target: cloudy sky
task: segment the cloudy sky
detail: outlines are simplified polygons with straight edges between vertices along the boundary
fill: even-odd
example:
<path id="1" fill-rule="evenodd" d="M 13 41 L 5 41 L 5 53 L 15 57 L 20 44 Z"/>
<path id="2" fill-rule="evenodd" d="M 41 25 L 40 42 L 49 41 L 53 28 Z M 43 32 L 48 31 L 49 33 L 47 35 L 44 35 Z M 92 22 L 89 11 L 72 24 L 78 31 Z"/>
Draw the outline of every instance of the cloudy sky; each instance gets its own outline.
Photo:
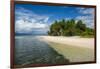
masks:
<path id="1" fill-rule="evenodd" d="M 67 19 L 65 20 L 72 19 L 79 20 L 83 20 L 84 23 L 89 27 L 93 28 L 94 26 L 94 8 L 85 8 L 81 7 L 65 6 L 50 6 L 40 5 L 24 4 L 16 4 L 15 7 L 15 33 L 34 34 L 46 34 L 49 29 L 49 26 L 56 20 Z"/>

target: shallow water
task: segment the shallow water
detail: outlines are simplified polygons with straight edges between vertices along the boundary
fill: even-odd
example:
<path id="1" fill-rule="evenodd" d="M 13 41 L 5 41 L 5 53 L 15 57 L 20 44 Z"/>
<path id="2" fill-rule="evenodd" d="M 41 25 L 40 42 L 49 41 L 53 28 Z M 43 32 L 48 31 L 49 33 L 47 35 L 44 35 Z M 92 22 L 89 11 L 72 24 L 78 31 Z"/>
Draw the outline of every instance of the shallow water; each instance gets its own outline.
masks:
<path id="1" fill-rule="evenodd" d="M 32 64 L 68 64 L 69 62 L 69 60 L 64 58 L 63 56 L 59 54 L 52 48 L 48 45 L 49 44 L 44 41 L 40 40 L 41 39 L 37 37 L 39 36 L 16 36 L 15 39 L 15 57 L 14 61 L 15 65 L 23 65 L 21 66 Z"/>

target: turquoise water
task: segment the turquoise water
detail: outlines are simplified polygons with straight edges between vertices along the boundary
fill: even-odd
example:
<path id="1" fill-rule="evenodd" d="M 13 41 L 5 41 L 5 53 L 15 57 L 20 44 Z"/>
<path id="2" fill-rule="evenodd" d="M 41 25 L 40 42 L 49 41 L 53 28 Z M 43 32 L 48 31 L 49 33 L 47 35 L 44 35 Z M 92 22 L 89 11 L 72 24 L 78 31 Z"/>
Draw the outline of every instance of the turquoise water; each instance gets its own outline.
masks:
<path id="1" fill-rule="evenodd" d="M 39 37 L 38 39 L 38 36 L 16 36 L 15 39 L 15 57 L 14 61 L 15 65 L 21 65 L 22 66 L 32 64 L 68 64 L 69 62 L 69 60 L 65 59 L 62 55 L 58 54 L 55 50 L 48 45 L 49 44 L 44 41 L 41 41 Z"/>

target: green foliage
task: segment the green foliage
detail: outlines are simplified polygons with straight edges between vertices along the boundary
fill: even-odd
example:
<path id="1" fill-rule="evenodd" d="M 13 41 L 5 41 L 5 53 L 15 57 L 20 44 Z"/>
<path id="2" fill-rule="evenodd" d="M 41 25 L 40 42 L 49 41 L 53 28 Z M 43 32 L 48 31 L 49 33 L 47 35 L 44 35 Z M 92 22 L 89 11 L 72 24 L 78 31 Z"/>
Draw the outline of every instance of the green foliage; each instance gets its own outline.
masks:
<path id="1" fill-rule="evenodd" d="M 86 31 L 86 25 L 81 21 L 83 20 L 79 20 L 76 24 L 76 29 L 77 35 L 81 35 L 82 33 Z"/>
<path id="2" fill-rule="evenodd" d="M 82 20 L 77 21 L 77 22 L 73 19 L 65 21 L 67 20 L 63 19 L 60 21 L 55 21 L 50 27 L 50 31 L 48 31 L 48 35 L 57 36 L 76 36 L 74 35 L 85 36 L 94 35 L 94 30 L 90 28 L 86 27 L 86 26 L 82 21 Z"/>
<path id="3" fill-rule="evenodd" d="M 82 32 L 81 36 L 86 37 L 94 37 L 94 30 L 89 28 L 88 29 L 87 27 L 85 32 Z"/>
<path id="4" fill-rule="evenodd" d="M 86 25 L 80 20 L 79 20 L 76 25 L 76 28 L 82 30 L 80 31 L 85 31 L 86 27 Z"/>

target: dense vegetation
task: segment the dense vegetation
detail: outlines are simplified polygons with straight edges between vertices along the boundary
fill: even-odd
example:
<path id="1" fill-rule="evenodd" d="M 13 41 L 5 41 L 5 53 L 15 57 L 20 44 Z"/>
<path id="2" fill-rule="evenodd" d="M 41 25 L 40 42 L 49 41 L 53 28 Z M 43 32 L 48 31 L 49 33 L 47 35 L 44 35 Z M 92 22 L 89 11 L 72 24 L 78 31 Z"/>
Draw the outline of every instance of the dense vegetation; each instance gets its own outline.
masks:
<path id="1" fill-rule="evenodd" d="M 56 21 L 50 26 L 50 30 L 48 31 L 48 35 L 57 36 L 83 36 L 88 37 L 92 36 L 93 38 L 94 34 L 94 29 L 87 27 L 85 23 L 84 24 L 82 20 L 77 21 L 77 23 L 74 19 L 68 20 L 64 20 L 64 19 L 60 21 Z"/>

